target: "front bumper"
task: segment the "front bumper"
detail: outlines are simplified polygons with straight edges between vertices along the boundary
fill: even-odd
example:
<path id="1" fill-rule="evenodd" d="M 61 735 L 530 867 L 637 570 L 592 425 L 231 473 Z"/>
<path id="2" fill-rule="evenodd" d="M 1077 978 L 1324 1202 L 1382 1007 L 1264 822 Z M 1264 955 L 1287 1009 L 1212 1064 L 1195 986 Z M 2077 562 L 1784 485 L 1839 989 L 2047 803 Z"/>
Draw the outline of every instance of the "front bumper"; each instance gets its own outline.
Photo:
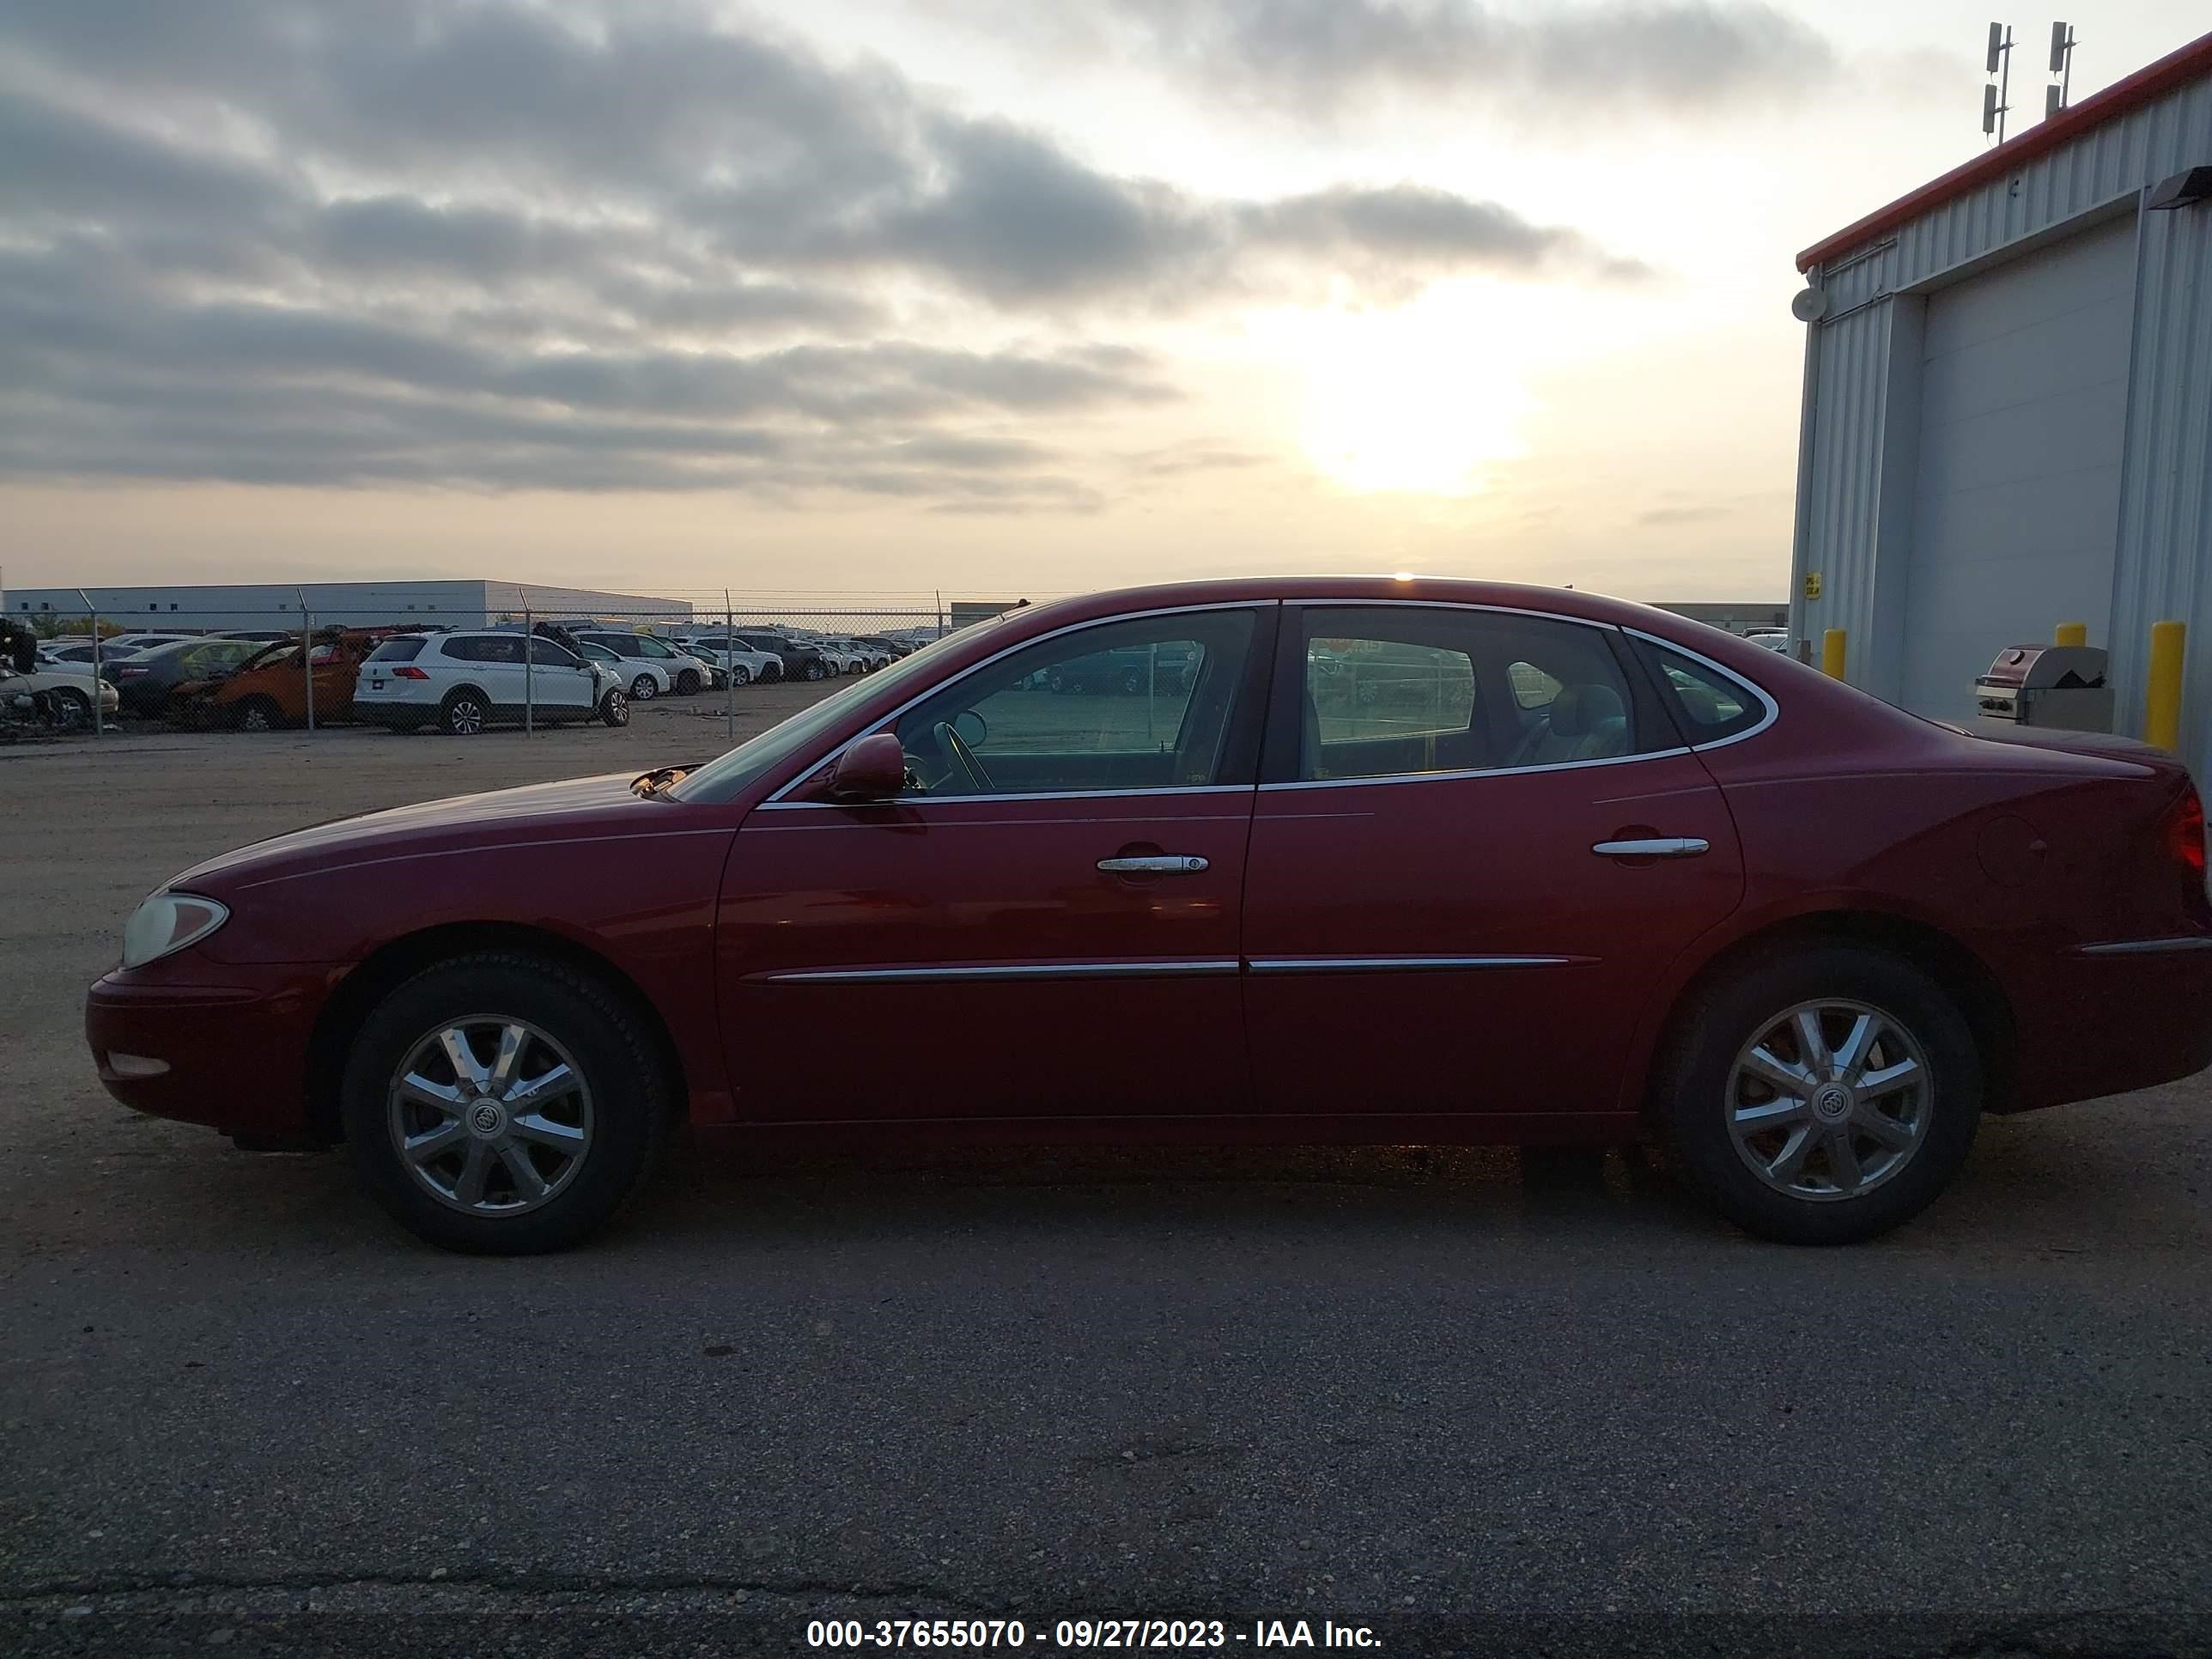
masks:
<path id="1" fill-rule="evenodd" d="M 334 975 L 331 969 L 306 964 L 243 966 L 192 961 L 190 951 L 140 969 L 112 971 L 90 987 L 86 1001 L 85 1031 L 102 1084 L 116 1099 L 134 1110 L 239 1133 L 289 1138 L 307 1134 L 307 1064 L 314 1018 Z"/>

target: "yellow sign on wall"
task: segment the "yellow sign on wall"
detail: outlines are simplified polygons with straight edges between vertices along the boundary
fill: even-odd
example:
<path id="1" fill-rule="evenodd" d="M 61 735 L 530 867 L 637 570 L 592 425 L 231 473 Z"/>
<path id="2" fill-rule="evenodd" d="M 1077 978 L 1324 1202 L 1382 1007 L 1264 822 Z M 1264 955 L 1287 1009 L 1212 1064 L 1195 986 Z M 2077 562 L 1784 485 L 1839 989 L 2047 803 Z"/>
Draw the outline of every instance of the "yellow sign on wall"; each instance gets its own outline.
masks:
<path id="1" fill-rule="evenodd" d="M 1822 575 L 1817 572 L 1808 572 L 1803 580 L 1803 595 L 1807 600 L 1817 600 L 1821 597 L 1822 586 Z"/>

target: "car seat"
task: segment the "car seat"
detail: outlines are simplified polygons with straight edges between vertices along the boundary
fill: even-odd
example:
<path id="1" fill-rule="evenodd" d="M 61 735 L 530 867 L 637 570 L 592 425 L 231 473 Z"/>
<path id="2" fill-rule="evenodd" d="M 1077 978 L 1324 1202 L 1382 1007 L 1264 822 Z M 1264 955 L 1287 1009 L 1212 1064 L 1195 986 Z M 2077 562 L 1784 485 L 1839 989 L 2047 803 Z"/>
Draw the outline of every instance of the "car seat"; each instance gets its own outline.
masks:
<path id="1" fill-rule="evenodd" d="M 1601 684 L 1578 684 L 1564 687 L 1555 696 L 1544 718 L 1522 739 L 1508 764 L 1518 767 L 1612 757 L 1624 753 L 1627 746 L 1627 723 L 1621 697 L 1612 687 Z"/>

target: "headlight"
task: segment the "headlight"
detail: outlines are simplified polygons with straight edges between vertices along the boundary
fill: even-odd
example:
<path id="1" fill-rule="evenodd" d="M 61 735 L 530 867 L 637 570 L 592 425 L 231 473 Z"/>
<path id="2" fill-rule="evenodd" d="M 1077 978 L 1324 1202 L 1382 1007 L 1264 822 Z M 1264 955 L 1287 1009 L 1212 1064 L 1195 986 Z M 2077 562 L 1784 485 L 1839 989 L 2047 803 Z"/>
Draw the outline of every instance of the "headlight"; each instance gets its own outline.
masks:
<path id="1" fill-rule="evenodd" d="M 163 890 L 149 896 L 131 916 L 124 931 L 123 966 L 127 969 L 140 966 L 176 952 L 209 936 L 227 921 L 230 914 L 225 906 L 212 899 L 196 895 Z"/>

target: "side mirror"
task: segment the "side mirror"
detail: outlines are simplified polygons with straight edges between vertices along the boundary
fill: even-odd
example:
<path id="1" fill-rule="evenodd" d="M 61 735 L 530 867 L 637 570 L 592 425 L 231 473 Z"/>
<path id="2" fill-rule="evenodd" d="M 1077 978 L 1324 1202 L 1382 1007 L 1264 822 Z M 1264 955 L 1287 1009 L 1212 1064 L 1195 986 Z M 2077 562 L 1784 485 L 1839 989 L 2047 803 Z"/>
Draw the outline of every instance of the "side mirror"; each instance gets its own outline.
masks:
<path id="1" fill-rule="evenodd" d="M 824 793 L 832 800 L 850 803 L 879 802 L 896 799 L 904 786 L 906 773 L 905 754 L 896 734 L 883 731 L 861 738 L 848 748 L 835 763 L 825 783 Z"/>

